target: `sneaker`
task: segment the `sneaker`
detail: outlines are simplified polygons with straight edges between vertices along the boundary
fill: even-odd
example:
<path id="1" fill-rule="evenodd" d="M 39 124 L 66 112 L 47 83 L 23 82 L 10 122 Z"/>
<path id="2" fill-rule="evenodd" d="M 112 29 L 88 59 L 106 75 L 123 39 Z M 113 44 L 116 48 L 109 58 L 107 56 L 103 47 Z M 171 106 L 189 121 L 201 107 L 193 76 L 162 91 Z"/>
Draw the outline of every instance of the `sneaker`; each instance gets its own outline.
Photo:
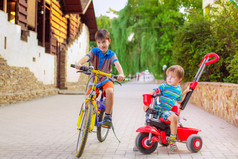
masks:
<path id="1" fill-rule="evenodd" d="M 102 124 L 102 127 L 109 128 L 112 126 L 112 118 L 109 116 L 105 116 Z"/>
<path id="2" fill-rule="evenodd" d="M 175 152 L 179 149 L 178 148 L 176 144 L 176 141 L 174 139 L 170 139 L 170 150 L 174 152 Z"/>

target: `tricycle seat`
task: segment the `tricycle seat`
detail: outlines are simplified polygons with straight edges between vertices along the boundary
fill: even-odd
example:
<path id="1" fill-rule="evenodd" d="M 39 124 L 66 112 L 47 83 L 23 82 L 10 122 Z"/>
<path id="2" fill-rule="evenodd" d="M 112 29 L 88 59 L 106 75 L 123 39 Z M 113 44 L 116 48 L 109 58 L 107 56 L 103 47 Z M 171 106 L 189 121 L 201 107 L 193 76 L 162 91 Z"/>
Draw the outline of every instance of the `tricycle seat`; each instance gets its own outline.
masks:
<path id="1" fill-rule="evenodd" d="M 179 106 L 175 105 L 171 110 L 171 111 L 175 112 L 175 113 L 178 117 L 180 115 L 180 111 Z M 158 119 L 165 123 L 170 124 L 170 121 L 166 120 L 165 120 L 161 117 Z"/>

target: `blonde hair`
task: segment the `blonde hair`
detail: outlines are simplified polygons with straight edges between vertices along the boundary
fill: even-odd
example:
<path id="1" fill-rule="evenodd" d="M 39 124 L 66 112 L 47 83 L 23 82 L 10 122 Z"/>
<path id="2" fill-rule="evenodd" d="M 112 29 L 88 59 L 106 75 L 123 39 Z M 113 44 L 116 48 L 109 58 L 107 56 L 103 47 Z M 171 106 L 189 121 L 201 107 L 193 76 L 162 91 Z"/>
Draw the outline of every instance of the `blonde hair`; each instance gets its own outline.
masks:
<path id="1" fill-rule="evenodd" d="M 175 65 L 171 66 L 167 69 L 166 74 L 167 76 L 169 72 L 174 72 L 177 76 L 178 77 L 182 79 L 183 79 L 184 75 L 184 69 L 179 65 Z"/>

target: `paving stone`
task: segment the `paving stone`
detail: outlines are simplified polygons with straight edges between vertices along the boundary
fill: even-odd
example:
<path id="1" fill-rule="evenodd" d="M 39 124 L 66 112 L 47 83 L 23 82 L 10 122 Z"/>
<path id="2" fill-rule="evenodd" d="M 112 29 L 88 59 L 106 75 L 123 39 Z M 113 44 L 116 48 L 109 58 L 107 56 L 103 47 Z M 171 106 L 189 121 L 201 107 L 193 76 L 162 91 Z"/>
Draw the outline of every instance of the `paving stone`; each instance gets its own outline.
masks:
<path id="1" fill-rule="evenodd" d="M 121 87 L 118 85 L 115 86 L 115 97 L 113 113 L 113 121 L 116 133 L 121 142 L 119 144 L 111 129 L 106 140 L 102 143 L 97 140 L 96 133 L 90 133 L 88 139 L 82 158 L 85 159 L 150 159 L 154 158 L 165 159 L 173 158 L 190 159 L 219 158 L 234 159 L 238 159 L 238 128 L 228 123 L 222 119 L 205 111 L 191 104 L 188 105 L 185 110 L 181 112 L 181 116 L 187 117 L 187 121 L 183 121 L 183 126 L 196 128 L 202 130 L 199 134 L 203 140 L 203 148 L 197 153 L 192 153 L 188 151 L 185 143 L 177 143 L 179 151 L 175 153 L 171 152 L 168 147 L 163 147 L 159 145 L 156 151 L 149 155 L 145 155 L 139 152 L 135 152 L 132 150 L 134 146 L 136 135 L 137 137 L 136 129 L 144 125 L 145 119 L 144 113 L 142 109 L 142 94 L 149 92 L 158 85 L 153 84 L 133 83 L 126 83 Z M 39 159 L 76 159 L 75 154 L 75 148 L 78 134 L 76 124 L 79 110 L 84 97 L 81 95 L 56 95 L 31 101 L 0 107 L 0 159 L 26 159 L 30 158 Z"/>

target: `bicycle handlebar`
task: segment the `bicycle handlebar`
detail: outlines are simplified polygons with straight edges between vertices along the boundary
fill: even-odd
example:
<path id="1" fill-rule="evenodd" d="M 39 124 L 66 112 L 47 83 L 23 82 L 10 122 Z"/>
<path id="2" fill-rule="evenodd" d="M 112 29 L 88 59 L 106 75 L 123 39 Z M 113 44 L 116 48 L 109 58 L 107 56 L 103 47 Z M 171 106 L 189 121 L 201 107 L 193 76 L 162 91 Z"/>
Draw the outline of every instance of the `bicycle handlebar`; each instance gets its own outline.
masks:
<path id="1" fill-rule="evenodd" d="M 86 66 L 81 66 L 80 70 L 84 73 L 88 75 L 90 75 L 88 71 L 90 70 L 90 68 Z M 99 71 L 99 74 L 111 77 L 116 79 L 119 77 L 117 75 L 109 74 Z M 91 68 L 91 72 L 95 73 L 95 71 L 98 71 Z M 75 64 L 71 64 L 70 66 L 74 68 L 75 68 Z"/>
<path id="2" fill-rule="evenodd" d="M 79 69 L 83 71 L 88 71 L 90 69 L 88 67 L 84 66 L 83 66 Z M 71 64 L 70 66 L 74 68 L 75 68 L 75 64 Z"/>

